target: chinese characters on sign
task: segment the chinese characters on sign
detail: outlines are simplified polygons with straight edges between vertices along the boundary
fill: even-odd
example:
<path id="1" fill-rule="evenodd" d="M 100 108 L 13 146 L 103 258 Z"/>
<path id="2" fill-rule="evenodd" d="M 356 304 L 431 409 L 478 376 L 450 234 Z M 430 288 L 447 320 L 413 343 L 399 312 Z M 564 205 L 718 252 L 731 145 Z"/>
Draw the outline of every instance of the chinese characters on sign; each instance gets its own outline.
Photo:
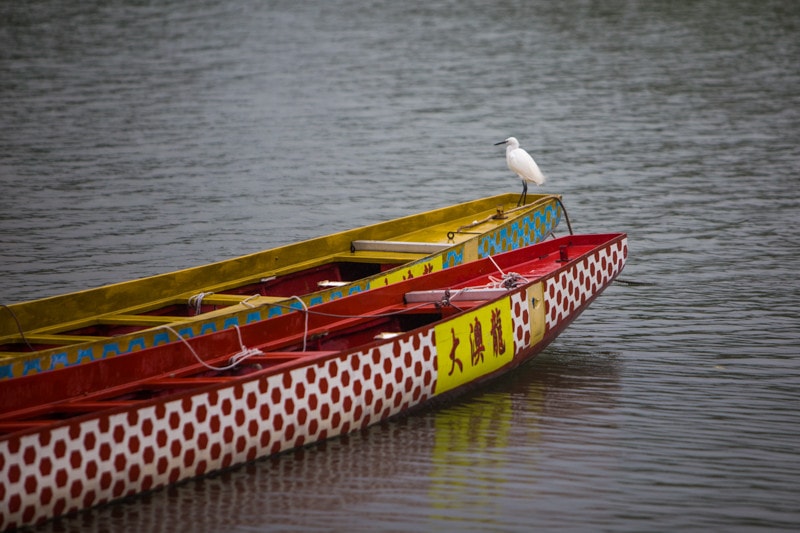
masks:
<path id="1" fill-rule="evenodd" d="M 459 371 L 463 372 L 463 363 L 456 356 L 456 350 L 460 342 L 456 336 L 454 328 L 451 328 L 452 338 L 452 348 L 449 355 L 452 365 L 450 371 L 447 375 L 452 375 L 455 370 L 457 364 L 458 365 Z"/>
<path id="2" fill-rule="evenodd" d="M 506 297 L 492 306 L 467 313 L 458 319 L 455 324 L 437 327 L 436 334 L 440 373 L 437 384 L 437 392 L 443 392 L 497 370 L 513 359 L 513 340 L 510 336 L 511 331 L 510 300 Z"/>

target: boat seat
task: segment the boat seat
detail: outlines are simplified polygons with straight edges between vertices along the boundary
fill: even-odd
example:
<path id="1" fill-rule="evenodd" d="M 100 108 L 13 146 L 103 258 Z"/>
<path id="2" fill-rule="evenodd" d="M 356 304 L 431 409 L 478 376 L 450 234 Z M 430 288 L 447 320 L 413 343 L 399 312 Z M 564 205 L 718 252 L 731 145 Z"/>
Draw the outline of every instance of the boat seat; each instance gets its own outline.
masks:
<path id="1" fill-rule="evenodd" d="M 193 319 L 190 317 L 186 317 L 163 315 L 136 315 L 120 314 L 118 315 L 104 316 L 99 319 L 99 324 L 111 325 L 146 326 L 157 326 L 165 324 L 169 324 L 188 321 Z"/>
<path id="2" fill-rule="evenodd" d="M 232 306 L 246 302 L 253 306 L 271 303 L 282 302 L 290 298 L 283 296 L 264 296 L 259 294 L 249 295 L 244 295 L 217 293 L 204 294 L 201 300 L 203 305 L 224 306 Z M 186 300 L 189 305 L 194 305 L 193 297 Z"/>
<path id="3" fill-rule="evenodd" d="M 100 336 L 78 335 L 43 334 L 42 334 L 26 334 L 25 336 L 28 342 L 32 344 L 38 344 L 53 345 L 57 346 L 82 343 L 87 342 L 97 342 L 106 340 L 109 337 Z"/>
<path id="4" fill-rule="evenodd" d="M 207 294 L 203 294 L 201 300 L 202 304 L 220 306 L 218 305 L 226 306 L 235 305 L 241 303 L 243 300 L 253 298 L 253 295 L 240 295 L 224 294 L 211 293 Z M 191 304 L 194 297 L 192 297 L 187 300 Z"/>
<path id="5" fill-rule="evenodd" d="M 364 251 L 397 252 L 403 253 L 430 254 L 436 253 L 451 247 L 452 243 L 415 242 L 403 241 L 358 240 L 357 240 L 351 242 L 351 252 Z"/>
<path id="6" fill-rule="evenodd" d="M 333 288 L 342 287 L 347 285 L 352 282 L 344 281 L 325 280 L 317 282 L 317 286 L 322 289 L 329 288 Z"/>
<path id="7" fill-rule="evenodd" d="M 433 303 L 440 302 L 447 300 L 452 302 L 457 301 L 483 301 L 495 299 L 508 294 L 508 290 L 501 288 L 467 288 L 465 289 L 433 290 L 413 291 L 405 294 L 405 302 L 409 304 L 412 303 Z"/>

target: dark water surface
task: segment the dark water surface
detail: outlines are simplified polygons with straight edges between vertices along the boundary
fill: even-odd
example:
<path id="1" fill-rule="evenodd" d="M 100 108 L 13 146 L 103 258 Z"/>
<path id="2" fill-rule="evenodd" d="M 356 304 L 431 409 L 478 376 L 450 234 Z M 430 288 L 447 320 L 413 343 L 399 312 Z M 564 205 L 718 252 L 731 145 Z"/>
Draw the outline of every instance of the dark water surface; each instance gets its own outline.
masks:
<path id="1" fill-rule="evenodd" d="M 793 1 L 578 1 L 228 2 L 204 0 L 147 2 L 32 0 L 0 3 L 0 303 L 11 303 L 196 265 L 469 199 L 520 189 L 494 142 L 516 135 L 550 178 L 542 191 L 561 194 L 577 232 L 626 231 L 630 239 L 630 258 L 622 277 L 636 285 L 616 283 L 533 364 L 457 402 L 312 448 L 48 524 L 41 530 L 164 531 L 408 530 L 723 531 L 796 530 L 800 525 L 800 238 L 796 226 L 800 213 L 800 3 Z"/>

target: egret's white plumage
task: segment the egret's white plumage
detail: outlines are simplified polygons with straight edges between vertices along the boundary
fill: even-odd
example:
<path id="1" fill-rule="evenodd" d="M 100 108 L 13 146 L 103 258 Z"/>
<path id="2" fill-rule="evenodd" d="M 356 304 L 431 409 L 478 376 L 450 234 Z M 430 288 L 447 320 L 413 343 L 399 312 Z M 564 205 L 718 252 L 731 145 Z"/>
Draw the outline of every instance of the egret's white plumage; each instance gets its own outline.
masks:
<path id="1" fill-rule="evenodd" d="M 546 178 L 534 160 L 525 150 L 521 148 L 518 140 L 514 137 L 510 137 L 502 141 L 494 144 L 497 145 L 506 144 L 506 160 L 509 169 L 521 178 L 523 186 L 523 191 L 517 205 L 524 205 L 526 199 L 528 182 L 530 182 L 540 185 L 545 184 Z"/>

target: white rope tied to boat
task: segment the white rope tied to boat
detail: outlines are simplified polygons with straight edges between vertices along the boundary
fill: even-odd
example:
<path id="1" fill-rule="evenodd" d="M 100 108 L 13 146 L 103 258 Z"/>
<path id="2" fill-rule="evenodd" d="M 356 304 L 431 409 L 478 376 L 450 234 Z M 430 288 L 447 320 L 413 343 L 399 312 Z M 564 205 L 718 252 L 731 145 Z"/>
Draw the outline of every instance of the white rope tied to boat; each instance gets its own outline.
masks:
<path id="1" fill-rule="evenodd" d="M 253 310 L 256 306 L 250 303 L 250 300 L 252 300 L 261 296 L 260 294 L 254 294 L 239 302 L 243 305 Z"/>
<path id="2" fill-rule="evenodd" d="M 238 325 L 234 325 L 235 330 L 236 329 L 240 346 L 240 352 L 239 352 L 230 358 L 231 366 L 235 366 L 248 358 L 257 355 L 263 355 L 264 352 L 257 348 L 247 348 L 244 344 L 242 340 L 241 330 Z"/>
<path id="3" fill-rule="evenodd" d="M 491 276 L 488 278 L 492 281 L 486 286 L 492 288 L 503 288 L 507 290 L 511 290 L 529 281 L 523 276 L 514 272 L 503 274 L 502 278 L 498 278 Z"/>
<path id="4" fill-rule="evenodd" d="M 307 304 L 298 296 L 294 295 L 291 299 L 296 299 L 301 304 L 304 314 L 304 323 L 303 346 L 302 351 L 305 352 L 307 347 L 308 328 L 309 314 L 309 310 Z"/>
<path id="5" fill-rule="evenodd" d="M 446 289 L 443 296 L 442 300 L 438 304 L 439 306 L 444 307 L 452 307 L 458 310 L 462 310 L 451 301 L 469 288 L 464 287 L 458 290 L 452 295 L 450 289 Z"/>
<path id="6" fill-rule="evenodd" d="M 490 254 L 489 258 L 495 267 L 500 273 L 502 276 L 501 280 L 492 276 L 489 276 L 490 282 L 486 287 L 495 288 L 503 288 L 507 290 L 513 289 L 529 281 L 523 276 L 514 272 L 505 273 L 499 266 Z"/>
<path id="7" fill-rule="evenodd" d="M 505 274 L 503 271 L 496 262 L 493 256 L 491 255 L 488 256 L 488 257 L 497 270 L 499 271 L 501 275 L 505 276 Z"/>
<path id="8" fill-rule="evenodd" d="M 162 328 L 167 330 L 177 337 L 180 341 L 184 343 L 198 362 L 205 367 L 214 371 L 225 371 L 234 368 L 239 364 L 252 356 L 263 355 L 264 352 L 257 348 L 247 348 L 242 341 L 241 331 L 238 325 L 233 325 L 237 332 L 240 347 L 240 351 L 233 355 L 229 360 L 230 364 L 222 367 L 217 367 L 209 364 L 203 361 L 188 341 L 178 332 L 169 326 L 162 326 Z"/>
<path id="9" fill-rule="evenodd" d="M 192 296 L 188 300 L 189 306 L 193 307 L 195 315 L 202 314 L 202 302 L 205 297 L 213 294 L 213 292 L 202 292 Z"/>

